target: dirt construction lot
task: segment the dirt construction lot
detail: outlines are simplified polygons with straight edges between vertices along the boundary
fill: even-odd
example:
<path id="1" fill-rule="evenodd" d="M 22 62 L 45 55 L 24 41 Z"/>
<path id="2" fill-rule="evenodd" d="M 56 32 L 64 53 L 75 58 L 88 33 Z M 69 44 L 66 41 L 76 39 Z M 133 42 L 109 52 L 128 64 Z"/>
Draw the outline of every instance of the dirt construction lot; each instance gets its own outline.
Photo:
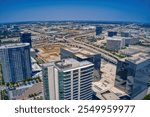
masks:
<path id="1" fill-rule="evenodd" d="M 60 48 L 63 46 L 57 45 L 50 45 L 48 46 L 36 48 L 39 50 L 39 53 L 37 54 L 39 58 L 40 58 L 45 62 L 49 62 L 55 60 L 59 60 L 60 56 L 59 54 L 60 52 Z"/>

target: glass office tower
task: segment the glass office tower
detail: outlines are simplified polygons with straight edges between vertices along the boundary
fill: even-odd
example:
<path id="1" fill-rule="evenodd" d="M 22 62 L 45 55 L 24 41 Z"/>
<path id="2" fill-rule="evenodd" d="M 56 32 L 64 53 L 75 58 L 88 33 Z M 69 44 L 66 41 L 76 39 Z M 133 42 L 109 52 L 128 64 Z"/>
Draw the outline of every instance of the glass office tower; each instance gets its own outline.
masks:
<path id="1" fill-rule="evenodd" d="M 32 70 L 31 68 L 30 51 L 30 45 L 27 43 L 20 43 L 18 44 L 12 44 L 4 45 L 0 47 L 0 58 L 2 66 L 2 70 L 3 76 L 5 82 L 16 82 L 24 80 L 31 77 Z"/>
<path id="2" fill-rule="evenodd" d="M 21 32 L 20 35 L 20 42 L 23 43 L 30 43 L 30 47 L 32 48 L 32 42 L 31 37 L 31 33 L 25 32 Z"/>
<path id="3" fill-rule="evenodd" d="M 123 90 L 131 96 L 131 99 L 138 95 L 139 94 L 143 91 L 148 88 L 148 82 L 150 78 L 150 56 L 149 54 L 139 53 L 137 54 L 133 55 L 135 56 L 129 58 L 124 61 L 119 61 L 117 67 L 117 71 L 116 75 L 115 86 Z"/>
<path id="4" fill-rule="evenodd" d="M 102 31 L 102 27 L 98 26 L 96 26 L 96 31 L 95 29 L 96 33 L 96 37 L 97 36 L 101 35 Z"/>

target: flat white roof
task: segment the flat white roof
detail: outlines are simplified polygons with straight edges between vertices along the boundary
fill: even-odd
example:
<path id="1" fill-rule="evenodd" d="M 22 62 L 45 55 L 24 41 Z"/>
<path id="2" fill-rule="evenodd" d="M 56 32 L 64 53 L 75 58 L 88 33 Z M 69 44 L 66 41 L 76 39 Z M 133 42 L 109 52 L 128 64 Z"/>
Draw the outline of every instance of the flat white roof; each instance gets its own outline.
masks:
<path id="1" fill-rule="evenodd" d="M 148 60 L 150 60 L 150 54 L 142 53 L 138 53 L 133 55 L 131 56 L 133 57 L 128 57 L 127 60 L 133 63 L 138 64 Z"/>
<path id="2" fill-rule="evenodd" d="M 16 43 L 14 44 L 9 44 L 1 46 L 0 45 L 0 49 L 5 49 L 14 48 L 18 48 L 28 46 L 31 44 L 27 43 Z"/>
<path id="3" fill-rule="evenodd" d="M 109 93 L 100 94 L 107 100 L 119 100 L 120 98 L 113 93 L 111 92 L 107 92 Z"/>
<path id="4" fill-rule="evenodd" d="M 69 59 L 65 59 L 61 61 L 55 61 L 48 63 L 46 63 L 42 64 L 42 67 L 46 67 L 53 66 L 57 67 L 59 70 L 63 70 L 64 71 L 73 69 L 86 66 L 91 66 L 94 65 L 90 62 L 88 61 L 82 61 L 80 62 L 72 58 L 67 58 Z"/>
<path id="5" fill-rule="evenodd" d="M 89 65 L 93 65 L 91 62 L 87 61 L 82 61 L 80 62 L 72 58 L 67 58 L 69 59 L 63 59 L 65 60 L 55 62 L 55 67 L 56 65 L 59 69 L 64 70 L 69 70 L 75 68 L 81 67 Z"/>
<path id="6" fill-rule="evenodd" d="M 114 36 L 112 37 L 107 37 L 107 40 L 116 40 L 120 41 L 124 38 L 122 37 Z"/>
<path id="7" fill-rule="evenodd" d="M 35 71 L 41 71 L 42 70 L 40 66 L 36 63 L 32 64 L 32 70 Z"/>
<path id="8" fill-rule="evenodd" d="M 85 59 L 88 57 L 80 53 L 78 53 L 76 54 L 75 55 L 80 58 Z"/>

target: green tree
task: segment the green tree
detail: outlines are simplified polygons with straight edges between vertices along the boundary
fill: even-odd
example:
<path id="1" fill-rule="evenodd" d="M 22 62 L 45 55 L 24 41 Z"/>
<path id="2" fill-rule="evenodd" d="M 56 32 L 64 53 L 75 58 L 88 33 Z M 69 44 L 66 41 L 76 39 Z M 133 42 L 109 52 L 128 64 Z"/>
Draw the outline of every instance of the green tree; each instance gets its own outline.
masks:
<path id="1" fill-rule="evenodd" d="M 150 93 L 148 96 L 147 94 L 144 98 L 144 100 L 150 100 Z"/>

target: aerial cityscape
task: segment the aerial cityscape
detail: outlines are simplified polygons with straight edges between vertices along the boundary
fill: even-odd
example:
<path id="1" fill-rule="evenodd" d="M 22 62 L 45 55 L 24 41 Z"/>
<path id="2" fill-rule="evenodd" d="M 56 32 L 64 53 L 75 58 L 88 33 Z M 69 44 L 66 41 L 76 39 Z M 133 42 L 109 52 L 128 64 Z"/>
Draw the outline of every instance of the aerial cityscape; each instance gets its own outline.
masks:
<path id="1" fill-rule="evenodd" d="M 22 3 L 17 3 L 17 6 L 9 0 L 2 3 L 0 10 L 0 18 L 2 19 L 0 22 L 0 100 L 137 100 L 150 99 L 150 17 L 148 13 L 150 3 L 145 0 L 142 4 L 137 0 L 136 5 L 141 5 L 142 11 L 137 11 L 140 13 L 129 17 L 133 13 L 134 15 L 135 9 L 130 9 L 130 8 L 136 0 L 132 0 L 128 7 L 131 12 L 126 16 L 120 17 L 123 15 L 123 10 L 117 7 L 123 4 L 118 0 L 118 5 L 113 4 L 113 0 L 109 0 L 108 8 L 118 8 L 122 15 L 115 16 L 111 11 L 107 18 L 104 14 L 94 17 L 98 14 L 92 14 L 91 12 L 96 10 L 101 14 L 99 7 L 97 7 L 107 4 L 102 0 L 102 2 L 95 0 L 88 2 L 85 0 L 81 0 L 81 2 L 70 2 L 66 0 L 60 4 L 48 0 L 46 0 L 45 5 L 41 0 L 37 3 L 33 4 L 36 0 L 31 0 L 28 5 L 24 2 L 30 0 L 23 0 Z M 54 9 L 54 15 L 60 12 L 60 16 L 55 17 L 44 12 L 45 10 L 49 10 Z M 72 11 L 72 16 L 66 7 L 67 6 L 75 8 L 79 8 L 76 13 Z M 91 2 L 91 6 L 89 9 L 85 8 L 81 14 L 78 14 L 81 6 L 89 7 Z M 45 8 L 47 3 L 51 3 L 51 7 L 43 10 L 39 5 L 40 3 Z M 40 18 L 32 11 L 36 10 L 42 10 L 39 13 Z M 66 9 L 63 11 L 55 11 L 58 7 Z M 26 14 L 27 12 L 27 16 L 17 15 L 21 13 L 21 10 Z M 11 7 L 7 9 L 4 8 L 6 4 Z M 110 11 L 101 10 L 105 13 Z M 29 13 L 31 9 L 33 16 Z M 21 8 L 18 6 L 24 3 Z M 12 7 L 14 11 L 10 11 Z M 89 11 L 89 15 L 85 13 Z M 83 13 L 83 17 L 79 16 Z M 124 10 L 128 11 L 126 7 Z M 15 13 L 14 18 L 12 15 Z M 73 15 L 78 17 L 74 18 Z M 13 0 L 17 2 L 19 0 Z"/>

